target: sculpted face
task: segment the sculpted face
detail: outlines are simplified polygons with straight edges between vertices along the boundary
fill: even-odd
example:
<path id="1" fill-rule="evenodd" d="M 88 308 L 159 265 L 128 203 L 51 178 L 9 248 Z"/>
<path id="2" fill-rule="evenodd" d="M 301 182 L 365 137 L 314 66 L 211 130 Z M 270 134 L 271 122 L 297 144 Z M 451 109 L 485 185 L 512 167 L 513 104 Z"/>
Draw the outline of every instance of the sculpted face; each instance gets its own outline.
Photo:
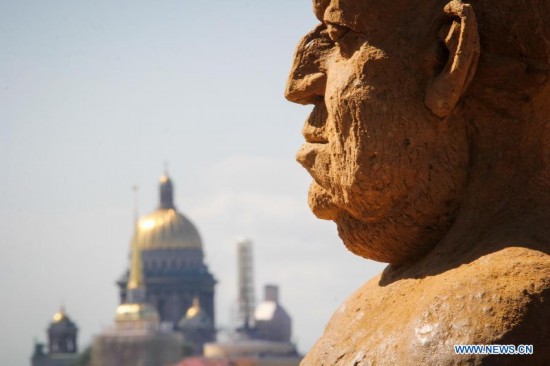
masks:
<path id="1" fill-rule="evenodd" d="M 292 102 L 315 105 L 302 130 L 306 142 L 297 153 L 297 160 L 313 177 L 309 193 L 309 205 L 317 217 L 336 221 L 340 236 L 351 251 L 361 256 L 384 262 L 401 263 L 414 259 L 432 248 L 448 231 L 460 202 L 466 182 L 468 159 L 468 145 L 465 123 L 456 110 L 446 115 L 437 115 L 426 106 L 427 85 L 443 72 L 450 56 L 441 46 L 437 32 L 453 33 L 453 20 L 446 17 L 441 6 L 439 19 L 432 20 L 433 14 L 416 9 L 415 1 L 395 1 L 389 13 L 382 1 L 338 0 L 328 1 L 314 0 L 314 12 L 323 22 L 304 37 L 298 46 L 285 95 Z"/>

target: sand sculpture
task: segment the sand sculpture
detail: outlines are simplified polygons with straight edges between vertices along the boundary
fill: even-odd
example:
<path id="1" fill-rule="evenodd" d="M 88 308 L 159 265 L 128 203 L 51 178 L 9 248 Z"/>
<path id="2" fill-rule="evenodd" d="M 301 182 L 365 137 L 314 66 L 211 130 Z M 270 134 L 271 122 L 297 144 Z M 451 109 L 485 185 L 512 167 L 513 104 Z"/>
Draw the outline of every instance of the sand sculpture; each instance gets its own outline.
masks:
<path id="1" fill-rule="evenodd" d="M 313 0 L 314 14 L 322 22 L 299 42 L 285 93 L 290 102 L 315 105 L 302 130 L 306 141 L 296 157 L 313 178 L 308 201 L 316 217 L 335 221 L 341 238 L 348 249 L 359 256 L 389 263 L 385 271 L 365 284 L 340 306 L 302 365 L 539 365 L 550 363 L 550 85 L 550 0 L 473 0 L 466 2 L 433 0 Z M 462 344 L 499 345 L 533 345 L 533 355 L 457 355 L 453 346 Z"/>

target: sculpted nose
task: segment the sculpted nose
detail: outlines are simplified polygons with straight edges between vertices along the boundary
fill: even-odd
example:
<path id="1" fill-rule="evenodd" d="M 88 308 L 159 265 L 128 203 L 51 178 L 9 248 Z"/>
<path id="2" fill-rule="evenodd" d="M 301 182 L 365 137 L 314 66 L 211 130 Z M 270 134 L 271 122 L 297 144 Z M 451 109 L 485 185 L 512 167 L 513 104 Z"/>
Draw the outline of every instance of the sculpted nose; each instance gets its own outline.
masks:
<path id="1" fill-rule="evenodd" d="M 309 74 L 297 79 L 292 74 L 287 83 L 285 94 L 286 99 L 292 102 L 306 105 L 307 104 L 316 104 L 323 99 L 326 81 L 326 75 L 320 72 Z"/>
<path id="2" fill-rule="evenodd" d="M 332 48 L 332 44 L 327 34 L 324 26 L 320 25 L 301 40 L 296 50 L 293 65 L 286 85 L 285 96 L 289 101 L 301 104 L 316 104 L 323 100 L 326 84 L 326 74 L 323 65 L 328 51 Z"/>

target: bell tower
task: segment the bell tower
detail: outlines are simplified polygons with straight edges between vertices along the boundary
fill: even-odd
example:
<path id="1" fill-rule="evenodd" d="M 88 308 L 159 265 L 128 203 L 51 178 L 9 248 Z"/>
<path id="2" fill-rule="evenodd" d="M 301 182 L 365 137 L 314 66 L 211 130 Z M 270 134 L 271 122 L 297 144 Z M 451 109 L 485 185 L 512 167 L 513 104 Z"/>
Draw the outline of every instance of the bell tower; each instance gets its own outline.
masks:
<path id="1" fill-rule="evenodd" d="M 49 352 L 50 354 L 63 353 L 77 353 L 77 334 L 78 330 L 75 324 L 67 315 L 63 307 L 61 307 L 59 311 L 55 314 L 51 323 L 48 329 L 48 338 Z"/>

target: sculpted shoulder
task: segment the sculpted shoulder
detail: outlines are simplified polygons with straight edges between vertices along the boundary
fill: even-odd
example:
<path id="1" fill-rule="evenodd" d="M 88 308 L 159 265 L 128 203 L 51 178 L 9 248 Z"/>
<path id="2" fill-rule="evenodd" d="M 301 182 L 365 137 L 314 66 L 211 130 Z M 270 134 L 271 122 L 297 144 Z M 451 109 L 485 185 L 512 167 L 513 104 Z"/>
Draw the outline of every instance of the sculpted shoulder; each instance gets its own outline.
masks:
<path id="1" fill-rule="evenodd" d="M 454 353 L 454 344 L 534 344 L 535 354 L 528 357 L 531 365 L 541 364 L 550 357 L 550 279 L 548 275 L 550 266 L 550 255 L 539 251 L 518 247 L 509 247 L 435 276 L 403 279 L 381 286 L 381 276 L 374 277 L 342 304 L 328 324 L 323 335 L 307 356 L 301 365 L 387 365 L 450 364 L 459 365 L 482 364 L 494 360 L 502 364 L 517 364 L 519 358 L 507 356 L 503 359 L 478 356 L 475 364 L 473 356 L 459 356 Z"/>

